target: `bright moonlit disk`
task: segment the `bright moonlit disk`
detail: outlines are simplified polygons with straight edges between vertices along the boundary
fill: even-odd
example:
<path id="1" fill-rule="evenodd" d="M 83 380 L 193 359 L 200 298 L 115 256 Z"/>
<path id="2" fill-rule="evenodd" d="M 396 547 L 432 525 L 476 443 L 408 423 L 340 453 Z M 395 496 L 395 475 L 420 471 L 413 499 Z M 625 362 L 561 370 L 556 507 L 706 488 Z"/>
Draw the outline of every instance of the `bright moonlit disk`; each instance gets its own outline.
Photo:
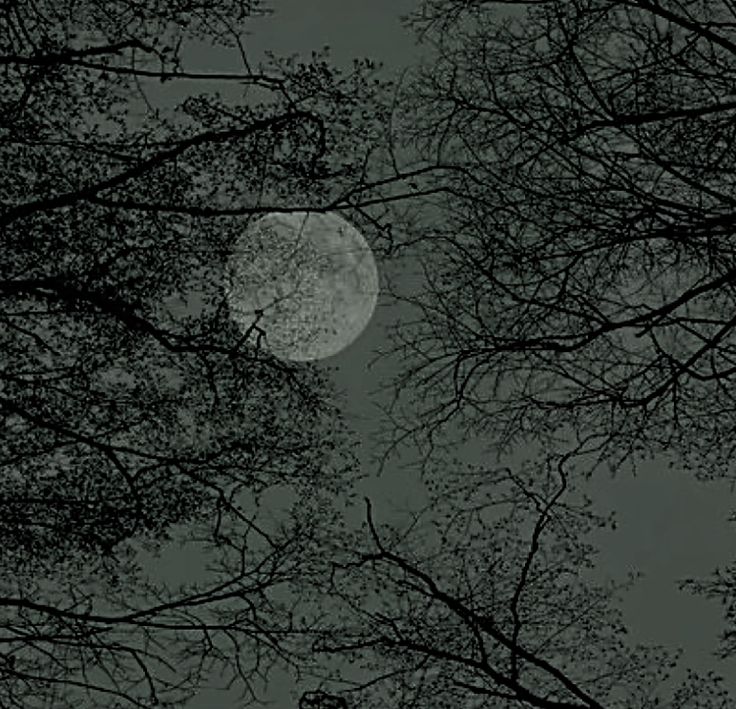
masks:
<path id="1" fill-rule="evenodd" d="M 261 344 L 278 358 L 295 361 L 317 360 L 335 355 L 353 342 L 367 326 L 375 309 L 379 290 L 378 272 L 372 251 L 358 230 L 338 214 L 300 211 L 282 214 L 268 214 L 251 223 L 235 244 L 225 273 L 227 300 L 232 316 L 244 333 L 251 330 L 249 339 L 256 343 L 257 331 L 252 328 L 255 323 L 265 334 Z"/>

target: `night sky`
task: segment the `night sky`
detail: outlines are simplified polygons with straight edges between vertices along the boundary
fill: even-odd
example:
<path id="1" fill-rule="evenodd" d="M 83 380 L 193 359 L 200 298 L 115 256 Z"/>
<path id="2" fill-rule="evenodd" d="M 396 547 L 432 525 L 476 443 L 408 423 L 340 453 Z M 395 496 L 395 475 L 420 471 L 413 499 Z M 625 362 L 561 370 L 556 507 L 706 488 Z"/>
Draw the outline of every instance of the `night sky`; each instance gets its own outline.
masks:
<path id="1" fill-rule="evenodd" d="M 736 522 L 728 521 L 736 509 L 734 494 L 727 482 L 699 482 L 675 461 L 657 460 L 641 465 L 635 474 L 625 465 L 614 477 L 601 467 L 582 490 L 602 515 L 615 510 L 615 527 L 598 530 L 590 540 L 600 548 L 597 568 L 590 575 L 591 582 L 609 578 L 623 580 L 632 571 L 643 575 L 623 599 L 621 608 L 631 643 L 661 644 L 671 649 L 682 648 L 683 656 L 669 684 L 678 685 L 688 667 L 703 672 L 712 670 L 726 678 L 726 685 L 736 698 L 736 660 L 719 661 L 714 657 L 723 620 L 723 606 L 677 589 L 677 581 L 686 577 L 703 578 L 736 558 Z M 386 383 L 403 367 L 400 358 L 391 352 L 391 331 L 417 315 L 411 305 L 392 295 L 387 287 L 381 292 L 374 316 L 362 335 L 339 355 L 311 364 L 332 378 L 341 409 L 360 442 L 357 451 L 365 477 L 358 492 L 372 500 L 376 521 L 400 524 L 425 503 L 425 492 L 415 465 L 420 453 L 407 442 L 389 458 L 379 476 L 377 461 L 383 450 L 378 436 L 387 423 L 381 409 L 390 401 Z M 266 58 L 267 50 L 282 56 L 298 53 L 305 59 L 326 46 L 330 48 L 329 63 L 349 69 L 354 59 L 367 57 L 383 63 L 383 76 L 395 78 L 418 61 L 431 61 L 431 48 L 417 43 L 399 17 L 421 5 L 419 0 L 272 0 L 273 15 L 249 20 L 250 34 L 243 39 L 253 69 Z M 204 579 L 208 559 L 166 544 L 156 558 L 141 548 L 139 557 L 153 578 L 172 583 Z M 199 42 L 182 47 L 182 61 L 189 72 L 238 72 L 244 70 L 237 54 Z M 422 281 L 410 252 L 388 262 L 377 249 L 379 276 L 383 286 L 398 285 L 405 294 L 422 289 Z M 185 709 L 237 709 L 240 688 L 224 689 L 221 678 L 214 675 Z M 152 107 L 169 108 L 203 86 L 180 81 L 164 83 L 140 82 Z M 296 695 L 313 687 L 313 683 L 297 686 L 291 677 L 273 673 L 265 696 L 276 709 L 296 709 Z M 483 464 L 489 457 L 483 440 L 471 440 L 454 452 L 459 459 Z M 269 491 L 265 498 L 275 512 L 292 501 L 286 489 Z M 237 96 L 238 87 L 214 83 L 209 89 L 220 91 L 225 98 Z M 191 312 L 198 310 L 197 291 L 180 296 Z M 505 463 L 512 465 L 518 460 L 512 455 Z M 128 120 L 137 120 L 133 111 Z"/>
<path id="2" fill-rule="evenodd" d="M 630 571 L 642 571 L 643 576 L 625 598 L 623 609 L 632 642 L 660 643 L 685 650 L 676 680 L 686 665 L 703 671 L 712 669 L 731 679 L 729 687 L 736 691 L 736 668 L 733 661 L 720 663 L 710 655 L 716 646 L 721 614 L 718 604 L 678 591 L 676 582 L 680 577 L 705 575 L 734 558 L 734 526 L 727 521 L 733 507 L 733 495 L 725 483 L 697 483 L 684 472 L 657 462 L 643 466 L 635 478 L 625 469 L 613 480 L 603 471 L 592 480 L 587 491 L 601 511 L 616 510 L 617 529 L 597 532 L 594 540 L 601 549 L 596 577 L 622 578 Z M 415 62 L 423 50 L 399 23 L 399 15 L 415 7 L 416 2 L 391 0 L 283 0 L 274 3 L 274 16 L 254 19 L 245 48 L 254 66 L 268 48 L 278 54 L 299 53 L 307 59 L 311 51 L 330 45 L 332 60 L 339 66 L 349 66 L 353 58 L 367 56 L 383 62 L 385 73 L 396 73 Z M 372 322 L 356 342 L 337 356 L 316 365 L 328 369 L 344 396 L 343 409 L 361 435 L 363 446 L 360 454 L 369 473 L 373 468 L 373 437 L 379 423 L 380 385 L 396 365 L 390 356 L 376 359 L 376 351 L 386 347 L 387 328 L 407 315 L 407 306 L 383 294 Z M 400 519 L 402 507 L 417 508 L 422 500 L 421 486 L 412 472 L 401 464 L 412 458 L 412 451 L 406 449 L 382 477 L 366 481 L 364 491 L 375 499 L 378 519 Z M 237 58 L 202 45 L 189 48 L 185 57 L 189 68 L 204 71 L 237 70 Z M 188 709 L 237 706 L 229 693 L 214 689 L 202 691 Z M 269 694 L 276 707 L 289 707 L 290 680 L 273 681 Z M 414 277 L 409 264 L 379 264 L 380 269 L 408 282 Z M 168 568 L 172 575 L 191 571 L 191 559 L 171 555 Z M 465 455 L 483 458 L 482 445 L 470 446 Z M 156 100 L 166 102 L 166 93 L 157 93 Z"/>

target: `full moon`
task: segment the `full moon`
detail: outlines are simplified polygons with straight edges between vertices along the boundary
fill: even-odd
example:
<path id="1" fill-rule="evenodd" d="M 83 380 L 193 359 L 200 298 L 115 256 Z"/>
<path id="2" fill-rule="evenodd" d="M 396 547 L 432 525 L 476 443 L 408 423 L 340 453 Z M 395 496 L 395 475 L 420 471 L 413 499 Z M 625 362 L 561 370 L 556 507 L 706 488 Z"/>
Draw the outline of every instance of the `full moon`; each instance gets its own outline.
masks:
<path id="1" fill-rule="evenodd" d="M 338 214 L 298 211 L 287 213 L 269 213 L 252 223 L 236 241 L 226 271 L 226 297 L 232 317 L 244 333 L 252 334 L 253 340 L 262 331 L 262 344 L 274 355 L 284 360 L 303 361 L 323 359 L 336 354 L 352 343 L 366 327 L 375 309 L 379 290 L 378 272 L 372 251 L 359 231 Z"/>

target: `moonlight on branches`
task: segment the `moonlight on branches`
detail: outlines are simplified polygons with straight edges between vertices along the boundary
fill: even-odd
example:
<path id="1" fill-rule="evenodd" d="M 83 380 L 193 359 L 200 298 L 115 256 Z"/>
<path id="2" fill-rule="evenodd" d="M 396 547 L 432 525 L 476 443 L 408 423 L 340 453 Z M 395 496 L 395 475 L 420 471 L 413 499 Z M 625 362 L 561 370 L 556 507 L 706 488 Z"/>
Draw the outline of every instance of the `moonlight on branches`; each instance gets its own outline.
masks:
<path id="1" fill-rule="evenodd" d="M 277 358 L 294 361 L 320 360 L 335 355 L 353 342 L 366 327 L 375 309 L 379 289 L 377 268 L 371 249 L 357 229 L 338 214 L 296 211 L 288 213 L 269 213 L 250 224 L 235 244 L 226 271 L 227 300 L 232 316 L 244 333 L 255 337 L 262 332 L 262 344 Z"/>

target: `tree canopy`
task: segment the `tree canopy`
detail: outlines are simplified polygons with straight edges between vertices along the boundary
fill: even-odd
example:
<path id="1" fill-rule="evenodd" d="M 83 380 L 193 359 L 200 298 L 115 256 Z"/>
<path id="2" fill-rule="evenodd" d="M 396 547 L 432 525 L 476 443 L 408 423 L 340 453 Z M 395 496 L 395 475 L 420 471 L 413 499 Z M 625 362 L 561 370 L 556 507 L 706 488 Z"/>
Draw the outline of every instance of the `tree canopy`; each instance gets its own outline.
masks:
<path id="1" fill-rule="evenodd" d="M 310 64 L 271 56 L 269 67 L 252 71 L 241 41 L 250 17 L 265 11 L 258 2 L 136 3 L 6 2 L 0 14 L 1 115 L 0 274 L 0 554 L 2 647 L 0 701 L 3 706 L 178 706 L 214 667 L 242 683 L 244 698 L 253 700 L 270 664 L 293 662 L 291 609 L 275 599 L 316 551 L 320 536 L 335 534 L 339 519 L 327 500 L 348 499 L 357 468 L 327 374 L 314 368 L 288 366 L 262 351 L 256 332 L 240 332 L 229 317 L 221 284 L 223 264 L 248 220 L 266 211 L 329 207 L 362 186 L 364 153 L 380 123 L 365 107 L 384 87 L 370 62 L 355 62 L 354 71 L 341 74 L 315 53 Z M 209 553 L 209 578 L 172 589 L 148 577 L 137 556 L 143 546 L 152 552 L 178 543 Z M 184 66 L 186 43 L 199 38 L 240 51 L 242 71 L 228 75 L 203 74 Z M 147 95 L 166 82 L 189 82 L 196 87 L 171 110 L 153 109 Z M 297 501 L 272 523 L 258 501 L 270 490 L 287 485 Z M 213 80 L 241 88 L 234 106 L 211 90 Z M 245 98 L 255 86 L 269 94 L 261 103 Z"/>
<path id="2" fill-rule="evenodd" d="M 635 455 L 675 453 L 702 476 L 729 476 L 733 427 L 731 382 L 734 375 L 733 206 L 734 17 L 731 3 L 586 0 L 536 3 L 456 2 L 427 2 L 407 20 L 431 47 L 429 61 L 404 80 L 400 105 L 409 116 L 402 138 L 426 160 L 449 161 L 455 168 L 440 175 L 445 190 L 423 200 L 402 236 L 420 258 L 430 286 L 414 297 L 418 318 L 396 330 L 395 347 L 411 362 L 395 385 L 409 412 L 396 431 L 438 434 L 447 422 L 485 433 L 505 452 L 524 439 L 597 433 L 601 458 L 614 465 Z"/>
<path id="3" fill-rule="evenodd" d="M 9 1 L 0 10 L 0 423 L 0 705 L 11 707 L 181 707 L 214 672 L 239 688 L 245 703 L 259 704 L 275 666 L 304 679 L 302 709 L 403 706 L 586 709 L 719 709 L 729 704 L 717 677 L 691 675 L 672 693 L 660 689 L 677 653 L 628 644 L 616 599 L 630 581 L 598 585 L 586 575 L 596 557 L 588 535 L 611 521 L 593 511 L 579 484 L 592 455 L 616 465 L 642 451 L 677 451 L 702 474 L 724 475 L 730 447 L 732 265 L 730 255 L 733 8 L 729 3 L 583 0 L 508 3 L 428 0 L 407 21 L 434 50 L 428 66 L 395 82 L 382 79 L 369 59 L 340 72 L 322 51 L 307 62 L 274 55 L 254 69 L 243 42 L 250 18 L 269 10 L 259 2 Z M 427 507 L 403 525 L 380 524 L 369 499 L 362 529 L 350 529 L 343 512 L 355 499 L 359 465 L 327 371 L 280 362 L 261 348 L 257 328 L 243 334 L 229 318 L 221 276 L 232 246 L 251 220 L 266 212 L 307 210 L 348 212 L 386 258 L 408 254 L 420 267 L 426 290 L 409 296 L 420 317 L 401 323 L 394 340 L 405 366 L 394 382 L 393 441 L 426 440 Z M 471 464 L 434 446 L 453 427 L 489 439 L 497 453 L 534 442 L 542 454 L 519 465 Z M 199 40 L 231 48 L 243 66 L 233 74 L 204 73 L 186 64 L 186 43 Z M 192 556 L 192 579 L 175 584 L 159 580 L 141 560 L 174 548 Z M 173 84 L 191 87 L 175 107 L 154 107 L 151 92 Z M 726 576 L 699 590 L 729 595 L 733 582 Z M 278 514 L 270 508 L 274 493 L 290 490 Z"/>

